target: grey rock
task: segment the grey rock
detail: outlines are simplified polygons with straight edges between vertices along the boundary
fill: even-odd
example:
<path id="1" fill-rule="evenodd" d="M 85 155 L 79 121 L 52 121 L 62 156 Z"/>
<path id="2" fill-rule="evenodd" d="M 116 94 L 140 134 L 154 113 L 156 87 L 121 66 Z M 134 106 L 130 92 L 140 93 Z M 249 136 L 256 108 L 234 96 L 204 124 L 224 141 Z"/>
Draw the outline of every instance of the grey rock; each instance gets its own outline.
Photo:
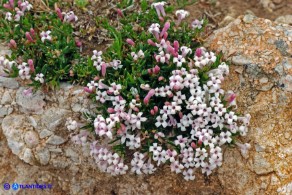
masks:
<path id="1" fill-rule="evenodd" d="M 275 43 L 276 46 L 283 56 L 287 56 L 288 54 L 287 49 L 288 51 L 288 46 L 284 40 L 276 40 Z"/>
<path id="2" fill-rule="evenodd" d="M 36 154 L 36 156 L 38 159 L 41 165 L 47 165 L 49 163 L 50 157 L 50 153 L 48 149 L 47 148 L 43 148 L 43 149 L 38 150 Z"/>
<path id="3" fill-rule="evenodd" d="M 4 87 L 12 89 L 17 89 L 19 87 L 19 83 L 14 79 L 12 78 L 8 78 L 0 76 L 0 87 Z"/>
<path id="4" fill-rule="evenodd" d="M 281 82 L 283 86 L 283 89 L 289 92 L 292 92 L 292 76 L 291 75 L 287 75 L 287 76 L 282 78 L 282 82 Z"/>
<path id="5" fill-rule="evenodd" d="M 248 59 L 248 58 L 241 55 L 237 55 L 239 56 L 233 56 L 231 59 L 232 63 L 235 65 L 239 65 L 239 66 L 251 64 L 252 62 L 252 60 Z"/>
<path id="6" fill-rule="evenodd" d="M 39 91 L 30 95 L 25 96 L 22 92 L 26 89 L 22 87 L 17 91 L 16 96 L 16 103 L 21 107 L 21 111 L 25 113 L 43 114 L 43 107 L 45 106 L 44 97 L 43 93 Z"/>
<path id="7" fill-rule="evenodd" d="M 243 21 L 246 23 L 252 23 L 252 22 L 255 18 L 255 16 L 251 14 L 248 14 L 243 17 Z"/>
<path id="8" fill-rule="evenodd" d="M 12 102 L 13 100 L 9 92 L 7 91 L 5 91 L 3 95 L 1 100 L 1 104 L 4 104 L 2 105 L 7 104 L 13 103 Z"/>
<path id="9" fill-rule="evenodd" d="M 275 22 L 277 23 L 288 24 L 292 25 L 292 15 L 283 15 L 285 16 L 280 16 L 277 18 L 276 18 Z"/>
<path id="10" fill-rule="evenodd" d="M 79 104 L 73 104 L 72 106 L 72 110 L 75 112 L 80 112 L 80 111 L 82 108 L 83 107 Z"/>
<path id="11" fill-rule="evenodd" d="M 77 162 L 78 162 L 79 158 L 79 156 L 75 151 L 70 148 L 66 148 L 68 149 L 65 149 L 65 154 L 66 156 L 71 158 L 72 161 Z"/>
<path id="12" fill-rule="evenodd" d="M 46 110 L 44 114 L 42 115 L 41 120 L 42 124 L 45 125 L 46 128 L 51 131 L 55 131 L 56 128 L 63 123 L 63 122 L 67 117 L 67 116 L 70 112 L 68 110 L 56 108 L 51 108 L 47 110 Z"/>
<path id="13" fill-rule="evenodd" d="M 25 148 L 22 156 L 20 156 L 20 159 L 24 160 L 23 161 L 32 165 L 34 164 L 35 159 L 31 149 L 27 148 Z"/>
<path id="14" fill-rule="evenodd" d="M 55 145 L 59 145 L 63 144 L 66 140 L 61 137 L 56 135 L 53 135 L 50 137 L 49 138 L 46 142 L 48 144 Z"/>
<path id="15" fill-rule="evenodd" d="M 30 148 L 36 147 L 39 143 L 39 137 L 37 133 L 33 131 L 29 131 L 25 133 L 24 140 L 27 146 Z"/>
<path id="16" fill-rule="evenodd" d="M 19 155 L 21 151 L 25 148 L 25 144 L 22 142 L 18 142 L 14 140 L 8 140 L 8 145 L 11 150 L 13 154 L 18 155 Z"/>
<path id="17" fill-rule="evenodd" d="M 282 64 L 278 64 L 275 68 L 275 70 L 281 77 L 284 73 L 284 69 Z"/>
<path id="18" fill-rule="evenodd" d="M 50 161 L 52 162 L 52 164 L 55 168 L 64 169 L 69 165 L 68 162 L 67 163 L 65 159 L 54 159 Z"/>
<path id="19" fill-rule="evenodd" d="M 42 139 L 49 136 L 53 134 L 53 132 L 46 129 L 43 129 L 40 133 L 39 135 L 41 139 Z"/>
<path id="20" fill-rule="evenodd" d="M 8 115 L 8 108 L 6 107 L 1 107 L 0 110 L 0 117 L 6 117 L 4 116 Z"/>
<path id="21" fill-rule="evenodd" d="M 259 175 L 266 174 L 273 172 L 274 170 L 270 163 L 264 158 L 262 154 L 258 153 L 256 153 L 254 157 L 253 169 L 256 173 L 257 174 Z"/>

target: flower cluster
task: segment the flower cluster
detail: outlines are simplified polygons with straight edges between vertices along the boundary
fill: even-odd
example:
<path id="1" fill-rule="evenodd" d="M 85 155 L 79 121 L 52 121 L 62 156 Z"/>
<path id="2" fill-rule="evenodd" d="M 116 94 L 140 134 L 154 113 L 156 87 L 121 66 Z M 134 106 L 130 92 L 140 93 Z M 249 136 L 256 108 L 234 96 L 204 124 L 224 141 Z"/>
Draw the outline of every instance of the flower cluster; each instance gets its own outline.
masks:
<path id="1" fill-rule="evenodd" d="M 11 11 L 7 12 L 6 11 L 5 18 L 6 20 L 11 21 L 16 21 L 16 22 L 20 21 L 21 17 L 25 15 L 23 14 L 27 11 L 29 11 L 34 7 L 27 1 L 19 1 L 17 2 L 17 6 L 15 6 L 15 4 L 14 0 L 11 0 L 7 3 L 3 4 L 3 7 Z"/>
<path id="2" fill-rule="evenodd" d="M 97 102 L 102 104 L 103 110 L 94 116 L 93 127 L 96 135 L 104 141 L 96 141 L 91 144 L 91 154 L 95 159 L 100 169 L 113 175 L 125 174 L 128 169 L 134 174 L 151 174 L 162 164 L 169 163 L 171 172 L 181 173 L 186 180 L 195 180 L 194 169 L 200 169 L 202 173 L 208 176 L 217 168 L 221 166 L 223 161 L 222 146 L 226 144 L 234 144 L 234 136 L 239 135 L 246 136 L 250 119 L 250 114 L 243 117 L 238 116 L 232 109 L 236 108 L 235 95 L 232 91 L 225 92 L 221 87 L 224 77 L 229 74 L 229 68 L 225 63 L 220 61 L 214 53 L 202 47 L 194 49 L 187 43 L 170 39 L 171 25 L 180 23 L 189 13 L 183 10 L 176 11 L 178 22 L 165 22 L 163 26 L 158 23 L 149 24 L 147 39 L 139 42 L 129 38 L 125 39 L 127 45 L 122 60 L 111 53 L 105 53 L 106 58 L 102 52 L 94 51 L 91 59 L 98 75 L 84 88 Z M 152 3 L 159 17 L 165 16 L 164 8 L 165 2 Z M 128 155 L 132 155 L 129 167 L 122 162 Z M 192 24 L 192 28 L 201 28 L 197 22 Z M 112 60 L 107 56 L 113 56 Z M 246 145 L 244 152 L 248 149 Z M 199 21 L 202 26 L 203 21 Z M 109 58 L 112 62 L 107 62 Z"/>

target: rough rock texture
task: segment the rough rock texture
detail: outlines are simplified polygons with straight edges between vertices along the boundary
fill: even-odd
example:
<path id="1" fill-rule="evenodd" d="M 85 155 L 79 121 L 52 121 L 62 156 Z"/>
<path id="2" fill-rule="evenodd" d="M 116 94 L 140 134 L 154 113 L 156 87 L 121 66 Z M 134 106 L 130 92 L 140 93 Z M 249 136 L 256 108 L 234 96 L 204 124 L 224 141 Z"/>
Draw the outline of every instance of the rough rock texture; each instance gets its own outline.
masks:
<path id="1" fill-rule="evenodd" d="M 291 84 L 292 80 L 291 41 L 292 27 L 279 25 L 267 20 L 257 18 L 251 15 L 246 15 L 238 18 L 224 28 L 217 30 L 210 39 L 208 43 L 212 50 L 223 53 L 223 57 L 237 66 L 230 66 L 230 75 L 225 82 L 225 89 L 234 90 L 237 94 L 238 112 L 243 114 L 250 113 L 252 117 L 251 124 L 248 135 L 237 142 L 248 142 L 252 146 L 248 154 L 243 154 L 239 147 L 226 148 L 224 152 L 224 162 L 221 168 L 216 171 L 208 178 L 196 172 L 196 181 L 187 182 L 179 175 L 170 173 L 168 165 L 163 167 L 152 176 L 142 176 L 128 175 L 113 177 L 98 171 L 94 161 L 89 154 L 89 145 L 75 146 L 70 140 L 70 133 L 65 127 L 65 118 L 70 117 L 79 122 L 84 123 L 80 112 L 89 111 L 95 107 L 84 93 L 81 87 L 62 84 L 60 90 L 47 93 L 40 92 L 28 97 L 23 94 L 24 86 L 20 81 L 13 80 L 18 86 L 1 85 L 0 90 L 1 103 L 0 108 L 0 145 L 1 149 L 0 158 L 0 194 L 7 194 L 1 184 L 17 182 L 25 184 L 38 183 L 52 184 L 53 188 L 49 190 L 38 190 L 8 191 L 12 194 L 123 194 L 196 194 L 200 195 L 225 194 L 243 195 L 252 194 L 279 194 L 288 195 L 292 194 L 292 101 Z"/>
<path id="2" fill-rule="evenodd" d="M 212 50 L 223 53 L 224 58 L 237 66 L 231 66 L 231 73 L 225 82 L 225 88 L 234 90 L 237 94 L 237 100 L 239 107 L 239 112 L 244 113 L 250 113 L 252 117 L 250 130 L 247 136 L 241 140 L 244 142 L 249 142 L 252 146 L 246 159 L 237 150 L 229 149 L 225 152 L 223 165 L 219 170 L 218 176 L 223 188 L 231 194 L 292 194 L 292 95 L 292 31 L 292 27 L 287 25 L 280 25 L 268 20 L 254 17 L 256 16 L 246 15 L 238 18 L 225 27 L 214 32 L 213 36 L 209 37 L 208 44 Z"/>

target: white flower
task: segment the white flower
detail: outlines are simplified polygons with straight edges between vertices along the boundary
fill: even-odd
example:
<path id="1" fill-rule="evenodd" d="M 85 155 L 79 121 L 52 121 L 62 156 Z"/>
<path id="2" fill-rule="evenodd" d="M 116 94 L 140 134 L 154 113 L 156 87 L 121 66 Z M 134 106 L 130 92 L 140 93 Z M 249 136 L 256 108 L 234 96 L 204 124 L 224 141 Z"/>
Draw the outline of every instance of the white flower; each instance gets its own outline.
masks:
<path id="1" fill-rule="evenodd" d="M 8 11 L 5 15 L 5 20 L 12 21 L 12 14 L 9 12 Z"/>
<path id="2" fill-rule="evenodd" d="M 47 40 L 51 41 L 52 39 L 52 37 L 50 35 L 51 31 L 49 30 L 45 32 L 43 30 L 40 34 L 42 43 L 43 42 L 46 40 Z"/>
<path id="3" fill-rule="evenodd" d="M 181 173 L 184 168 L 184 166 L 183 165 L 178 162 L 180 161 L 175 161 L 173 162 L 172 162 L 170 166 L 171 170 L 171 172 L 175 172 L 176 174 Z"/>
<path id="4" fill-rule="evenodd" d="M 166 128 L 168 124 L 166 121 L 167 119 L 167 116 L 163 115 L 161 118 L 160 114 L 156 119 L 157 121 L 155 124 L 156 127 L 164 126 L 162 127 Z"/>
<path id="5" fill-rule="evenodd" d="M 190 180 L 194 180 L 195 178 L 195 176 L 193 174 L 193 169 L 188 169 L 188 170 L 183 172 L 184 178 L 185 180 L 189 181 Z"/>
<path id="6" fill-rule="evenodd" d="M 139 50 L 137 54 L 139 58 L 144 58 L 144 56 L 145 56 L 143 51 L 141 50 Z"/>
<path id="7" fill-rule="evenodd" d="M 181 20 L 187 17 L 188 15 L 189 17 L 189 12 L 184 10 L 177 10 L 175 14 L 179 19 L 180 20 Z"/>
<path id="8" fill-rule="evenodd" d="M 43 79 L 44 75 L 42 73 L 38 73 L 37 75 L 36 73 L 35 81 L 39 81 L 40 83 L 44 83 L 44 77 Z"/>
<path id="9" fill-rule="evenodd" d="M 64 22 L 75 22 L 79 19 L 78 18 L 74 13 L 75 12 L 71 11 L 67 13 L 63 12 L 64 16 Z"/>
<path id="10" fill-rule="evenodd" d="M 173 59 L 173 63 L 176 63 L 177 67 L 181 67 L 183 63 L 187 62 L 186 61 L 184 57 L 180 55 L 177 56 L 179 57 L 174 57 Z"/>
<path id="11" fill-rule="evenodd" d="M 113 83 L 111 83 L 111 87 L 109 87 L 108 91 L 110 92 L 108 93 L 113 93 L 115 95 L 119 95 L 120 93 L 120 89 L 121 91 L 122 87 L 120 84 L 116 84 L 115 82 Z"/>
<path id="12" fill-rule="evenodd" d="M 30 79 L 31 75 L 30 74 L 30 69 L 28 65 L 26 65 L 28 64 L 24 62 L 20 65 L 18 65 L 19 73 L 19 77 L 20 75 L 21 79 L 25 80 L 23 79 Z"/>
<path id="13" fill-rule="evenodd" d="M 152 34 L 156 33 L 160 33 L 160 28 L 159 30 L 160 26 L 158 23 L 154 23 L 149 27 L 148 31 Z"/>
<path id="14" fill-rule="evenodd" d="M 78 128 L 78 125 L 76 121 L 71 119 L 70 117 L 69 117 L 66 122 L 65 125 L 69 131 L 72 131 Z"/>
<path id="15" fill-rule="evenodd" d="M 135 124 L 135 126 L 139 129 L 141 129 L 141 122 L 145 122 L 147 119 L 146 117 L 142 117 L 142 114 L 144 113 L 140 112 L 136 115 L 132 114 L 131 117 L 131 123 L 134 124 Z"/>
<path id="16" fill-rule="evenodd" d="M 188 140 L 187 138 L 183 137 L 181 136 L 183 135 L 179 135 L 178 137 L 177 135 L 177 138 L 174 143 L 176 144 L 174 145 L 179 145 L 181 148 L 182 149 L 185 147 Z"/>
<path id="17" fill-rule="evenodd" d="M 204 22 L 204 20 L 202 20 L 200 21 L 196 19 L 197 20 L 194 20 L 191 24 L 192 28 L 194 29 L 198 28 L 196 29 L 201 29 Z"/>

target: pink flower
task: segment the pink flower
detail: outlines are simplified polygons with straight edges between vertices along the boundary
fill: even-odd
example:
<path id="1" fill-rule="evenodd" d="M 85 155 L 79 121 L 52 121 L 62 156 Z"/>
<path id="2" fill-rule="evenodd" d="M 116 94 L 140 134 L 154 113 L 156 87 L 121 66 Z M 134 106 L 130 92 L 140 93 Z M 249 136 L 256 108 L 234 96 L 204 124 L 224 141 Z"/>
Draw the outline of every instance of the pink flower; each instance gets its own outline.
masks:
<path id="1" fill-rule="evenodd" d="M 129 39 L 126 39 L 126 42 L 132 46 L 136 45 L 135 44 L 135 42 L 131 39 L 127 38 Z"/>
<path id="2" fill-rule="evenodd" d="M 155 94 L 155 90 L 153 89 L 151 89 L 148 93 L 144 99 L 144 104 L 148 105 L 146 104 L 148 104 L 151 97 Z"/>
<path id="3" fill-rule="evenodd" d="M 31 28 L 30 30 L 30 34 L 32 35 L 33 38 L 35 36 L 35 32 L 33 28 Z"/>
<path id="4" fill-rule="evenodd" d="M 32 73 L 35 71 L 33 61 L 32 59 L 29 59 L 28 62 L 30 70 Z"/>
<path id="5" fill-rule="evenodd" d="M 150 38 L 149 40 L 148 38 L 147 43 L 152 46 L 156 46 L 156 45 Z"/>
<path id="6" fill-rule="evenodd" d="M 121 9 L 117 9 L 116 11 L 118 15 L 118 16 L 123 17 L 124 17 L 123 12 L 122 13 Z"/>
<path id="7" fill-rule="evenodd" d="M 106 73 L 107 64 L 105 63 L 103 63 L 101 69 L 102 76 L 104 77 Z"/>
<path id="8" fill-rule="evenodd" d="M 92 89 L 91 91 L 88 87 L 84 87 L 84 91 L 88 93 L 92 93 Z"/>
<path id="9" fill-rule="evenodd" d="M 166 22 L 160 34 L 160 37 L 163 37 L 166 32 L 167 34 L 167 31 L 170 27 L 170 23 L 168 22 Z"/>
<path id="10" fill-rule="evenodd" d="M 160 70 L 160 68 L 157 64 L 153 69 L 153 73 L 156 74 L 158 74 Z"/>
<path id="11" fill-rule="evenodd" d="M 26 32 L 25 35 L 28 41 L 30 42 L 34 42 L 34 41 L 31 36 L 29 32 Z"/>
<path id="12" fill-rule="evenodd" d="M 56 8 L 56 10 L 57 14 L 61 21 L 63 21 L 63 16 L 61 11 L 60 8 Z"/>
<path id="13" fill-rule="evenodd" d="M 16 49 L 17 48 L 17 44 L 16 44 L 15 40 L 11 39 L 8 45 L 11 49 Z"/>

